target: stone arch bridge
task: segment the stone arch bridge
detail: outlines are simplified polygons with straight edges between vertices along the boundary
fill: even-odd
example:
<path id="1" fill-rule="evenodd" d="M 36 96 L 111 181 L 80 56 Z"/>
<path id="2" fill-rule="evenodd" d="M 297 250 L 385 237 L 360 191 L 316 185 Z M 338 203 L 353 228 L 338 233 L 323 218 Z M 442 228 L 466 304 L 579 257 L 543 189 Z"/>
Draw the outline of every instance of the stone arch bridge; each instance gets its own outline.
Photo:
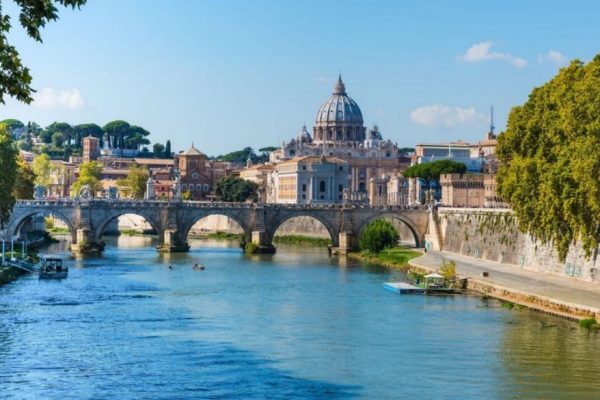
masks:
<path id="1" fill-rule="evenodd" d="M 272 243 L 275 233 L 280 225 L 293 217 L 311 217 L 322 223 L 330 234 L 334 250 L 341 253 L 356 249 L 361 232 L 368 223 L 376 219 L 385 218 L 393 218 L 402 222 L 411 230 L 418 248 L 423 245 L 429 219 L 427 210 L 423 208 L 394 207 L 384 206 L 377 207 L 346 205 L 297 205 L 242 203 L 176 201 L 76 199 L 63 199 L 59 200 L 20 200 L 16 202 L 5 233 L 7 239 L 18 235 L 21 227 L 25 221 L 36 214 L 53 215 L 66 223 L 72 236 L 72 251 L 84 253 L 103 250 L 102 235 L 109 224 L 121 215 L 134 214 L 144 217 L 158 234 L 159 242 L 158 250 L 165 252 L 183 252 L 189 250 L 187 239 L 192 226 L 202 218 L 213 215 L 220 215 L 228 217 L 237 222 L 243 231 L 247 242 L 253 242 L 265 251 L 274 250 Z"/>

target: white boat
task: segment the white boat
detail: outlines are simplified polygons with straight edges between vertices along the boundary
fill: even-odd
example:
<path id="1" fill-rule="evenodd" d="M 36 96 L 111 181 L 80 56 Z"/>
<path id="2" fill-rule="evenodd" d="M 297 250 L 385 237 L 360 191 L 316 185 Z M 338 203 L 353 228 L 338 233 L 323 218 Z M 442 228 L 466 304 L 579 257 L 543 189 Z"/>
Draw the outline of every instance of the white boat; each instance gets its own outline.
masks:
<path id="1" fill-rule="evenodd" d="M 47 256 L 43 256 L 40 264 L 39 277 L 41 279 L 62 279 L 67 278 L 68 274 L 68 267 L 64 266 L 62 258 Z"/>

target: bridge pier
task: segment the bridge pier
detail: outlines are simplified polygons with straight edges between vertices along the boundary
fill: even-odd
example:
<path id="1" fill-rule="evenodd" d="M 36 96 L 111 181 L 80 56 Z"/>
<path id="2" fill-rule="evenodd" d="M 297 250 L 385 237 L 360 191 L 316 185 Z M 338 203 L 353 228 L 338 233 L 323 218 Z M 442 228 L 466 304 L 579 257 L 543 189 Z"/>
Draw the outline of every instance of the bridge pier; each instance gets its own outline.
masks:
<path id="1" fill-rule="evenodd" d="M 157 246 L 157 251 L 165 253 L 188 252 L 190 248 L 189 244 L 184 240 L 180 238 L 179 232 L 174 229 L 166 229 L 162 235 L 162 243 Z"/>
<path id="2" fill-rule="evenodd" d="M 338 246 L 329 248 L 332 255 L 346 255 L 351 252 L 356 250 L 357 246 L 355 244 L 354 236 L 352 232 L 340 232 L 338 236 Z"/>
<path id="3" fill-rule="evenodd" d="M 105 244 L 102 242 L 98 242 L 94 240 L 94 231 L 93 231 L 87 227 L 76 229 L 76 242 L 71 245 L 71 251 L 75 253 L 82 254 L 92 254 L 101 252 L 104 248 Z"/>
<path id="4" fill-rule="evenodd" d="M 271 241 L 267 232 L 263 230 L 253 230 L 251 234 L 251 242 L 259 247 L 255 249 L 254 248 L 253 253 L 268 254 L 275 254 L 276 250 Z"/>

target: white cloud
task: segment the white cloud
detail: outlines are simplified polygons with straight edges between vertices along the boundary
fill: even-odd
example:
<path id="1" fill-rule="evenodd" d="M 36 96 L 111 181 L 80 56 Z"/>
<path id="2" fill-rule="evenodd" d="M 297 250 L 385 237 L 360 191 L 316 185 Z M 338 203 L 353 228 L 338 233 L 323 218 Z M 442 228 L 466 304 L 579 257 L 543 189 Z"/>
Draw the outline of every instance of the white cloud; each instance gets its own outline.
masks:
<path id="1" fill-rule="evenodd" d="M 320 75 L 322 76 L 319 76 L 314 80 L 318 83 L 331 83 L 335 82 L 335 78 L 328 76 Z"/>
<path id="2" fill-rule="evenodd" d="M 553 63 L 557 65 L 565 65 L 568 61 L 567 57 L 558 51 L 554 50 L 550 50 L 549 52 L 543 55 L 538 56 L 538 61 L 541 63 L 545 62 L 549 62 Z"/>
<path id="3" fill-rule="evenodd" d="M 493 60 L 502 60 L 510 63 L 517 67 L 523 67 L 527 65 L 527 61 L 522 58 L 513 56 L 509 54 L 495 51 L 491 51 L 492 43 L 491 41 L 486 41 L 475 44 L 468 48 L 464 55 L 456 57 L 457 59 L 466 62 L 477 62 Z"/>
<path id="4" fill-rule="evenodd" d="M 457 125 L 481 121 L 485 121 L 485 116 L 477 112 L 474 107 L 452 107 L 436 104 L 434 105 L 424 106 L 416 109 L 411 112 L 411 120 L 415 123 L 422 125 L 433 126 L 441 126 L 452 127 Z"/>
<path id="5" fill-rule="evenodd" d="M 42 109 L 63 109 L 74 110 L 81 109 L 84 105 L 84 101 L 83 97 L 78 89 L 56 89 L 48 87 L 45 87 L 33 95 L 34 100 L 32 104 L 34 107 Z"/>

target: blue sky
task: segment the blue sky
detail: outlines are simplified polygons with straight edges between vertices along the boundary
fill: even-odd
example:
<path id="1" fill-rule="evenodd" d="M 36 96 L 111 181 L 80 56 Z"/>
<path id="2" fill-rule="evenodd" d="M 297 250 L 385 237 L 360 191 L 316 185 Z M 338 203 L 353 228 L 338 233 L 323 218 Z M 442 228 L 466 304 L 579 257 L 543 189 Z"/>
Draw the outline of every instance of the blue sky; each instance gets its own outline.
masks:
<path id="1" fill-rule="evenodd" d="M 28 38 L 17 24 L 14 5 L 5 0 L 3 6 L 14 18 L 10 38 L 33 73 L 36 102 L 28 107 L 11 100 L 2 109 L 0 117 L 35 121 L 44 126 L 56 120 L 74 123 L 95 122 L 101 125 L 113 119 L 123 119 L 152 131 L 152 142 L 171 140 L 175 151 L 188 147 L 192 141 L 207 154 L 221 154 L 250 145 L 255 148 L 278 144 L 296 135 L 305 122 L 311 130 L 318 108 L 330 96 L 337 74 L 341 72 L 349 95 L 360 105 L 367 127 L 377 122 L 383 135 L 402 146 L 460 139 L 471 141 L 479 140 L 489 128 L 489 105 L 494 104 L 498 131 L 504 128 L 509 109 L 524 102 L 532 88 L 544 83 L 572 58 L 589 61 L 598 51 L 600 1 L 405 1 L 179 0 L 91 0 L 79 11 L 61 10 L 60 21 L 49 24 L 43 32 L 43 45 Z"/>

